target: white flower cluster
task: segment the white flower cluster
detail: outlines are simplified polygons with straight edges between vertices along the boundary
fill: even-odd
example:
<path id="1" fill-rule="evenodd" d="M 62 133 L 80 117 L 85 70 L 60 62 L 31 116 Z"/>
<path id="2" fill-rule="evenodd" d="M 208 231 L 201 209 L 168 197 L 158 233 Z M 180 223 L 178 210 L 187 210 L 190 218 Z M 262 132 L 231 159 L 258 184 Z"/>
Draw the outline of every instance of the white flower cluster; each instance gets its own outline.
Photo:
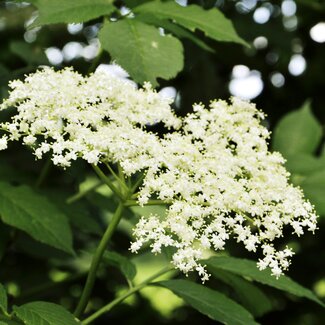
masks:
<path id="1" fill-rule="evenodd" d="M 199 263 L 207 249 L 223 250 L 229 237 L 242 242 L 246 249 L 254 252 L 260 247 L 264 257 L 257 262 L 260 269 L 270 268 L 277 278 L 288 268 L 293 252 L 289 249 L 277 250 L 273 244 L 275 239 L 281 237 L 285 226 L 290 226 L 299 237 L 306 229 L 313 232 L 316 228 L 316 216 L 312 205 L 304 199 L 301 190 L 288 183 L 288 174 L 283 166 L 284 160 L 280 154 L 269 152 L 267 142 L 270 133 L 259 123 L 265 117 L 250 103 L 234 98 L 228 103 L 224 101 L 213 101 L 208 109 L 199 103 L 193 106 L 194 112 L 183 118 L 178 118 L 173 114 L 169 101 L 161 97 L 147 85 L 138 90 L 130 83 L 102 73 L 96 73 L 86 78 L 68 68 L 59 73 L 47 68 L 27 77 L 25 82 L 13 81 L 10 85 L 12 89 L 10 96 L 0 107 L 4 109 L 14 105 L 18 110 L 9 123 L 2 123 L 0 127 L 9 132 L 0 139 L 0 149 L 5 149 L 8 141 L 23 138 L 24 143 L 34 148 L 36 157 L 41 158 L 44 153 L 51 151 L 53 163 L 66 167 L 78 156 L 93 164 L 104 161 L 119 162 L 127 176 L 144 169 L 145 176 L 138 195 L 139 205 L 145 205 L 151 198 L 160 199 L 168 204 L 165 217 L 154 215 L 140 220 L 134 230 L 135 240 L 131 245 L 131 250 L 136 253 L 144 244 L 149 243 L 153 253 L 160 253 L 163 247 L 172 247 L 174 251 L 172 261 L 175 267 L 186 273 L 196 270 L 204 282 L 209 277 L 204 266 Z M 147 125 L 161 121 L 170 131 L 161 137 L 147 130 Z"/>
<path id="2" fill-rule="evenodd" d="M 159 122 L 163 122 L 167 128 L 176 128 L 180 126 L 180 121 L 173 113 L 170 107 L 171 100 L 164 99 L 152 89 L 150 84 L 146 83 L 142 89 L 137 89 L 128 79 L 121 79 L 101 71 L 85 77 L 69 68 L 56 72 L 50 68 L 45 68 L 26 77 L 24 82 L 17 80 L 10 82 L 9 86 L 12 90 L 8 99 L 0 105 L 0 111 L 12 106 L 17 107 L 17 112 L 12 118 L 11 122 L 1 123 L 0 128 L 9 132 L 9 136 L 5 135 L 0 140 L 0 149 L 5 149 L 8 141 L 22 139 L 25 144 L 34 148 L 36 157 L 40 159 L 46 152 L 52 152 L 52 162 L 63 167 L 69 167 L 72 161 L 80 157 L 91 163 L 96 164 L 101 160 L 107 160 L 116 162 L 123 159 L 126 168 L 130 173 L 140 169 L 146 164 L 138 159 L 139 152 L 145 156 L 147 147 L 156 146 L 157 136 L 144 131 L 144 125 Z M 134 165 L 128 163 L 129 159 Z"/>
<path id="3" fill-rule="evenodd" d="M 195 269 L 201 274 L 204 281 L 209 276 L 197 262 L 205 249 L 223 250 L 227 240 L 232 237 L 243 243 L 246 249 L 255 252 L 260 245 L 264 256 L 258 263 L 260 269 L 271 268 L 273 274 L 278 277 L 289 265 L 289 258 L 293 253 L 289 248 L 277 252 L 272 244 L 275 239 L 282 236 L 284 226 L 289 225 L 298 236 L 304 233 L 304 227 L 313 232 L 316 228 L 316 217 L 312 205 L 304 200 L 302 192 L 288 183 L 288 173 L 283 166 L 284 160 L 279 153 L 268 152 L 267 139 L 270 133 L 259 123 L 264 117 L 262 113 L 256 110 L 253 104 L 234 98 L 229 106 L 225 101 L 215 101 L 210 104 L 210 109 L 206 109 L 203 105 L 194 105 L 194 112 L 184 118 L 182 127 L 179 131 L 166 135 L 162 142 L 163 149 L 157 165 L 149 168 L 138 199 L 143 205 L 152 194 L 170 203 L 166 218 L 161 221 L 157 215 L 147 219 L 143 218 L 136 227 L 134 233 L 138 240 L 132 244 L 132 251 L 137 251 L 145 242 L 150 241 L 153 252 L 159 252 L 162 246 L 170 246 L 178 248 L 172 259 L 175 266 L 186 273 Z"/>

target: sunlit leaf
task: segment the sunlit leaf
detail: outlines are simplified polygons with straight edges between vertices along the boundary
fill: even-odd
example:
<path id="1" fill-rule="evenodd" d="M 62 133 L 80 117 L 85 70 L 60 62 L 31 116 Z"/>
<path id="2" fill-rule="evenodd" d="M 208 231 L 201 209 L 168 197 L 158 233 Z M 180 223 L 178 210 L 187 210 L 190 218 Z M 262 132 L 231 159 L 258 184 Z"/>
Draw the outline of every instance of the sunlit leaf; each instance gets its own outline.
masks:
<path id="1" fill-rule="evenodd" d="M 39 10 L 39 15 L 35 22 L 29 27 L 33 27 L 41 25 L 60 23 L 75 23 L 86 22 L 93 19 L 101 16 L 110 14 L 116 10 L 112 3 L 114 1 L 106 0 L 56 0 L 57 1 L 49 0 L 38 0 L 32 2 Z"/>
<path id="2" fill-rule="evenodd" d="M 99 38 L 104 49 L 108 51 L 113 59 L 126 70 L 135 81 L 142 84 L 143 82 L 148 81 L 152 83 L 152 85 L 157 86 L 157 78 L 170 79 L 176 76 L 183 68 L 183 48 L 181 42 L 176 38 L 170 35 L 161 35 L 158 29 L 154 27 L 133 19 L 125 19 L 114 23 L 110 22 L 106 22 L 99 34 Z"/>
<path id="3" fill-rule="evenodd" d="M 209 10 L 205 10 L 201 7 L 197 5 L 182 6 L 173 1 L 167 2 L 153 1 L 144 4 L 135 8 L 134 12 L 139 15 L 145 15 L 158 18 L 156 19 L 168 19 L 192 31 L 198 29 L 204 32 L 209 37 L 218 41 L 225 41 L 234 42 L 246 45 L 248 44 L 243 39 L 239 37 L 234 28 L 231 21 L 227 19 L 219 9 L 213 8 Z"/>

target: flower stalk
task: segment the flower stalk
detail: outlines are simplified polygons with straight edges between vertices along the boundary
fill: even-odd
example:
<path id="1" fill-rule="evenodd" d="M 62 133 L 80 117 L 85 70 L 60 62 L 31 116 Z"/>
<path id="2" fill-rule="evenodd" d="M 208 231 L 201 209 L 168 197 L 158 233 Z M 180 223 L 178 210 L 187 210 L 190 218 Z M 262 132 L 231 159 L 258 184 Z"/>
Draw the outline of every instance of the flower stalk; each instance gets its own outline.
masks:
<path id="1" fill-rule="evenodd" d="M 154 280 L 172 270 L 172 267 L 168 267 L 161 270 L 147 279 L 143 282 L 131 288 L 124 294 L 115 299 L 106 305 L 90 316 L 81 322 L 82 325 L 86 325 L 89 324 L 96 319 L 102 315 L 108 312 L 127 298 L 132 295 L 139 291 L 148 285 Z"/>
<path id="2" fill-rule="evenodd" d="M 124 208 L 123 202 L 120 202 L 113 217 L 96 250 L 93 257 L 90 268 L 84 288 L 80 299 L 76 309 L 74 313 L 77 318 L 80 318 L 86 307 L 88 303 L 94 284 L 96 278 L 96 274 L 101 261 L 103 255 L 107 247 L 108 243 L 116 229 L 121 219 Z"/>

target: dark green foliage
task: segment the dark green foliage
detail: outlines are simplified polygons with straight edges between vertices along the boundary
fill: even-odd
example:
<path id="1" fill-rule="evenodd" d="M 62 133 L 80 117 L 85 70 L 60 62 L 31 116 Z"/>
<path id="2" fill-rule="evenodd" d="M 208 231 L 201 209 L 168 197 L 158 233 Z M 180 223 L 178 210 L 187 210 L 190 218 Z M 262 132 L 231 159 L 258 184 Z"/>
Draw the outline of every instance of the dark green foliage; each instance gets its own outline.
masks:
<path id="1" fill-rule="evenodd" d="M 298 25 L 290 30 L 282 24 L 288 19 L 278 14 L 280 2 L 258 2 L 257 6 L 273 6 L 273 13 L 268 23 L 255 25 L 253 18 L 254 9 L 240 12 L 241 1 L 189 1 L 189 6 L 183 7 L 172 1 L 133 0 L 129 1 L 91 0 L 30 0 L 31 6 L 18 7 L 6 1 L 0 2 L 0 22 L 5 21 L 5 28 L 0 30 L 1 41 L 0 62 L 0 97 L 7 96 L 7 82 L 37 69 L 41 65 L 49 63 L 44 50 L 50 47 L 63 48 L 68 42 L 77 42 L 85 47 L 98 36 L 102 49 L 95 58 L 75 57 L 71 62 L 67 59 L 56 66 L 73 65 L 76 70 L 85 73 L 93 71 L 100 64 L 114 60 L 127 70 L 136 82 L 150 81 L 156 86 L 175 86 L 178 95 L 175 107 L 182 116 L 190 111 L 192 102 L 208 102 L 211 98 L 229 98 L 228 86 L 233 66 L 241 64 L 260 72 L 264 85 L 263 91 L 255 100 L 258 107 L 268 113 L 267 121 L 272 131 L 272 149 L 281 152 L 287 160 L 286 165 L 293 183 L 301 187 L 320 215 L 319 228 L 315 235 L 290 243 L 297 246 L 297 253 L 289 272 L 290 278 L 286 276 L 277 280 L 266 271 L 258 271 L 255 261 L 230 257 L 215 257 L 206 261 L 211 277 L 204 285 L 195 283 L 195 279 L 161 281 L 157 285 L 170 289 L 194 309 L 183 307 L 173 310 L 166 318 L 158 313 L 141 293 L 133 296 L 134 301 L 117 307 L 91 324 L 143 324 L 148 323 L 181 325 L 226 323 L 231 325 L 242 324 L 324 325 L 324 237 L 325 193 L 324 106 L 324 45 L 315 43 L 309 36 L 310 29 L 324 18 L 325 8 L 321 0 L 296 0 Z M 112 217 L 118 202 L 97 188 L 70 204 L 65 201 L 79 191 L 79 183 L 92 172 L 86 166 L 76 164 L 66 171 L 52 168 L 38 189 L 33 184 L 42 171 L 26 148 L 11 146 L 8 152 L 0 152 L 0 312 L 0 324 L 55 325 L 79 324 L 71 313 L 78 301 L 86 272 L 89 268 L 89 255 L 83 256 L 82 251 L 93 252 Z M 132 235 L 132 227 L 139 217 L 137 209 L 128 208 L 111 244 L 105 252 L 85 318 L 127 290 L 125 277 L 131 289 L 135 287 L 139 275 L 128 251 Z M 287 71 L 291 56 L 301 53 L 307 61 L 307 70 L 296 78 Z M 66 23 L 84 23 L 82 32 L 72 35 L 67 32 Z M 285 78 L 284 87 L 274 87 L 270 77 L 279 71 Z M 265 48 L 259 49 L 251 45 L 258 36 L 265 36 L 268 42 Z M 229 252 L 235 256 L 249 257 L 239 249 L 228 245 Z M 160 207 L 148 207 L 144 214 L 156 213 L 163 217 Z M 39 14 L 35 21 L 25 29 L 24 25 L 37 9 Z M 133 10 L 134 16 L 119 10 L 125 5 Z M 0 112 L 1 120 L 9 118 Z M 279 246 L 286 244 L 280 237 Z M 317 296 L 312 289 L 322 296 Z"/>

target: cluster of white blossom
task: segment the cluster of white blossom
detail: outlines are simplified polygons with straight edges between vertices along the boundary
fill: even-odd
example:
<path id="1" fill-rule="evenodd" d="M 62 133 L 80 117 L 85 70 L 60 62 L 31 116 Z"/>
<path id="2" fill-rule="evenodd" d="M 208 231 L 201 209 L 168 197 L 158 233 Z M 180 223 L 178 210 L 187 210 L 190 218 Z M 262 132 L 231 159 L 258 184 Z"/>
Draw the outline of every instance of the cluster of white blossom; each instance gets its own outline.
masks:
<path id="1" fill-rule="evenodd" d="M 256 252 L 259 247 L 264 257 L 257 262 L 260 269 L 271 268 L 272 273 L 277 277 L 288 268 L 293 252 L 288 248 L 277 250 L 273 244 L 275 239 L 281 237 L 285 226 L 289 226 L 299 236 L 304 233 L 304 228 L 313 232 L 316 228 L 316 216 L 312 205 L 304 199 L 301 190 L 288 183 L 288 174 L 283 166 L 284 160 L 279 153 L 268 151 L 267 139 L 270 133 L 260 123 L 264 116 L 250 103 L 234 98 L 228 103 L 224 101 L 213 101 L 208 109 L 199 103 L 193 106 L 194 112 L 183 118 L 177 118 L 173 113 L 169 101 L 161 97 L 147 84 L 140 90 L 126 80 L 118 79 L 101 72 L 85 77 L 68 68 L 59 72 L 47 68 L 27 77 L 25 81 L 13 81 L 10 85 L 12 89 L 9 98 L 0 106 L 2 110 L 14 105 L 17 110 L 11 121 L 0 125 L 8 133 L 0 139 L 0 149 L 5 149 L 8 141 L 22 138 L 24 143 L 34 148 L 36 157 L 41 158 L 44 153 L 51 152 L 53 162 L 64 167 L 70 166 L 71 160 L 81 157 L 90 163 L 97 164 L 103 161 L 119 162 L 127 176 L 142 170 L 146 173 L 138 195 L 139 205 L 145 205 L 151 198 L 159 199 L 167 204 L 166 215 L 162 217 L 155 215 L 141 218 L 134 230 L 135 240 L 131 245 L 131 251 L 136 252 L 145 244 L 149 243 L 153 253 L 160 253 L 163 247 L 174 247 L 172 263 L 185 274 L 196 269 L 204 282 L 209 277 L 204 265 L 199 264 L 206 250 L 223 250 L 228 239 L 233 238 L 242 243 L 248 251 Z M 170 131 L 161 137 L 147 130 L 147 125 L 162 122 Z"/>
<path id="2" fill-rule="evenodd" d="M 304 199 L 301 190 L 288 183 L 288 173 L 283 166 L 284 160 L 279 153 L 268 151 L 267 140 L 270 134 L 259 122 L 265 117 L 250 103 L 234 98 L 229 106 L 224 100 L 210 103 L 210 108 L 206 109 L 203 105 L 194 105 L 194 112 L 184 118 L 182 127 L 176 132 L 166 135 L 162 141 L 163 153 L 159 158 L 159 166 L 149 167 L 143 186 L 139 194 L 139 202 L 144 205 L 153 194 L 160 199 L 170 203 L 165 220 L 160 220 L 158 216 L 152 216 L 148 219 L 143 218 L 136 227 L 134 233 L 138 240 L 132 244 L 132 251 L 137 251 L 145 242 L 150 241 L 153 252 L 159 252 L 162 246 L 172 246 L 178 248 L 173 257 L 173 264 L 186 273 L 195 269 L 201 274 L 204 281 L 209 277 L 197 262 L 203 255 L 204 250 L 212 248 L 217 251 L 224 249 L 227 240 L 232 237 L 243 243 L 246 249 L 254 252 L 261 246 L 264 257 L 257 263 L 261 270 L 269 266 L 276 277 L 289 267 L 289 259 L 293 253 L 289 248 L 277 252 L 272 244 L 274 239 L 282 236 L 284 226 L 289 225 L 299 237 L 306 227 L 313 232 L 316 228 L 316 217 L 312 205 Z"/>
<path id="3" fill-rule="evenodd" d="M 163 99 L 147 82 L 142 89 L 138 89 L 128 80 L 115 77 L 102 71 L 97 72 L 86 78 L 69 68 L 57 72 L 47 67 L 26 77 L 25 81 L 15 80 L 9 83 L 11 89 L 10 96 L 0 106 L 0 111 L 13 106 L 18 110 L 9 122 L 0 124 L 1 129 L 7 131 L 9 135 L 4 135 L 0 140 L 0 149 L 6 149 L 8 141 L 22 139 L 25 144 L 34 148 L 34 152 L 37 158 L 42 158 L 45 153 L 51 152 L 53 164 L 68 168 L 72 161 L 80 157 L 93 164 L 97 164 L 100 160 L 123 161 L 129 173 L 145 167 L 145 162 L 138 159 L 139 152 L 146 156 L 146 147 L 156 147 L 157 136 L 144 131 L 144 125 L 157 123 L 162 121 L 167 128 L 178 128 L 181 122 L 173 113 L 170 107 L 171 100 Z M 128 161 L 132 161 L 133 167 Z"/>

